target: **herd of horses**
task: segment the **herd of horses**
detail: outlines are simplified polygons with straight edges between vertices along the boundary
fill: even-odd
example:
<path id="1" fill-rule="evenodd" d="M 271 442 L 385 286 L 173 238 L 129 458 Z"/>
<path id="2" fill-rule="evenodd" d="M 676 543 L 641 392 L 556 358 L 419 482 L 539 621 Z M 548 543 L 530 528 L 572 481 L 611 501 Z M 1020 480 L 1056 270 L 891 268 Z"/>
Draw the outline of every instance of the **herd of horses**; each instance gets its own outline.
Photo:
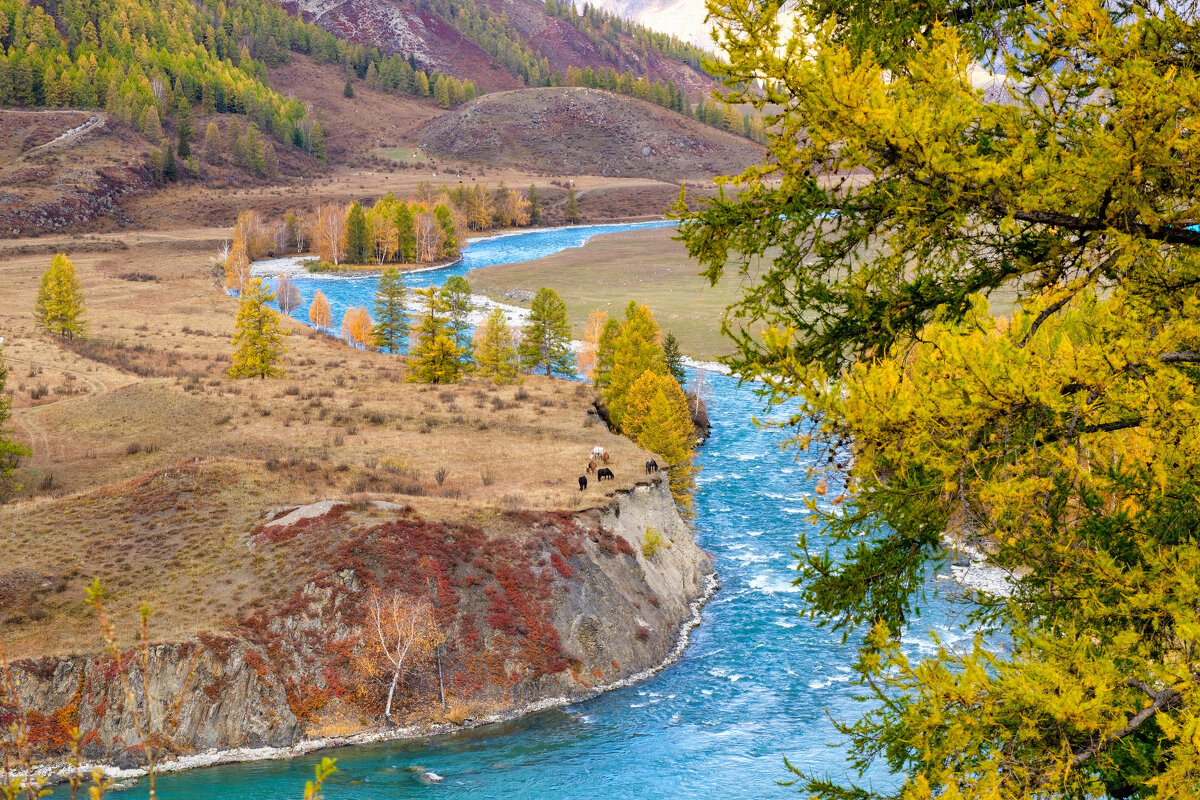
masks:
<path id="1" fill-rule="evenodd" d="M 615 479 L 614 472 L 607 466 L 610 461 L 610 454 L 603 448 L 598 446 L 592 449 L 591 457 L 587 465 L 586 474 L 578 477 L 580 491 L 586 491 L 588 484 L 588 475 L 595 474 L 597 482 Z M 652 458 L 645 462 L 646 475 L 652 474 L 661 471 L 656 459 Z"/>

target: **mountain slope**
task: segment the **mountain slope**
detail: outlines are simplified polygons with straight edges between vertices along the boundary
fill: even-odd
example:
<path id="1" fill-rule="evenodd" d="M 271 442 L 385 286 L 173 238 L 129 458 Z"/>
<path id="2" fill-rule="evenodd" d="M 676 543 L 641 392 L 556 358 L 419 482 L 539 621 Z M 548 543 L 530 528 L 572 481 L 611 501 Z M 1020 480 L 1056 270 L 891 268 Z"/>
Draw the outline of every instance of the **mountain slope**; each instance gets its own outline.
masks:
<path id="1" fill-rule="evenodd" d="M 711 49 L 713 44 L 710 34 L 710 27 L 705 21 L 707 13 L 704 3 L 699 0 L 595 0 L 595 4 L 608 11 L 657 31 L 673 35 L 684 41 L 699 47 Z"/>
<path id="2" fill-rule="evenodd" d="M 425 149 L 438 155 L 473 162 L 561 173 L 655 178 L 666 181 L 737 173 L 761 159 L 764 149 L 748 140 L 709 127 L 690 118 L 643 101 L 600 90 L 581 88 L 537 88 L 486 95 L 429 124 L 419 135 Z"/>
<path id="3" fill-rule="evenodd" d="M 703 54 L 683 42 L 641 28 L 593 7 L 580 14 L 572 4 L 540 0 L 284 0 L 284 7 L 352 42 L 411 57 L 421 69 L 443 71 L 462 80 L 471 80 L 490 92 L 527 86 L 543 86 L 559 82 L 569 68 L 630 72 L 634 78 L 675 83 L 693 102 L 707 97 L 716 83 L 699 68 Z"/>

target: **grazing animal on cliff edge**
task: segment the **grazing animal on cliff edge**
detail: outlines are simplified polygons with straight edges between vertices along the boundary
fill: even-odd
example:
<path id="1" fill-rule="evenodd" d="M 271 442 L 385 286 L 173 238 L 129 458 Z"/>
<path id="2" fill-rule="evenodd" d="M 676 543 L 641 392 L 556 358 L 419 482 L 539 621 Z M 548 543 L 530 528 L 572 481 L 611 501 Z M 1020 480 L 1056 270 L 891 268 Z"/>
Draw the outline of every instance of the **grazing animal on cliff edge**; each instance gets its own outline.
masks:
<path id="1" fill-rule="evenodd" d="M 589 474 L 594 474 L 597 469 L 596 459 L 590 459 L 587 465 L 586 472 Z"/>
<path id="2" fill-rule="evenodd" d="M 645 466 L 646 470 L 646 474 L 650 474 L 659 472 L 660 468 L 656 460 L 652 458 L 646 461 Z"/>
<path id="3" fill-rule="evenodd" d="M 598 470 L 597 479 L 601 481 L 606 480 L 614 480 L 615 478 L 614 474 L 611 469 L 605 467 Z"/>
<path id="4" fill-rule="evenodd" d="M 578 480 L 579 482 L 579 487 L 580 491 L 586 490 L 588 484 L 588 480 L 586 476 L 580 476 Z"/>

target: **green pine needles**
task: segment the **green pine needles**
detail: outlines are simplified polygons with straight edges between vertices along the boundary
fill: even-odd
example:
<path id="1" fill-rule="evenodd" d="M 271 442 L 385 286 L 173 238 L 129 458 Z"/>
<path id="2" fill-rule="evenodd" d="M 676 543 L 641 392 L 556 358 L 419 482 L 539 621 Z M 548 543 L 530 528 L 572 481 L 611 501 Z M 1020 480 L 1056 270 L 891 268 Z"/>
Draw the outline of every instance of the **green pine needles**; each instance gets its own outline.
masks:
<path id="1" fill-rule="evenodd" d="M 552 289 L 542 286 L 534 297 L 528 322 L 524 329 L 518 351 L 522 368 L 531 371 L 543 371 L 549 377 L 555 373 L 573 375 L 575 370 L 574 356 L 570 346 L 571 326 L 564 300 Z"/>
<path id="2" fill-rule="evenodd" d="M 407 292 L 399 272 L 394 266 L 385 270 L 380 278 L 374 300 L 374 326 L 372 330 L 372 345 L 378 349 L 390 353 L 397 353 L 402 349 L 409 336 L 410 327 L 405 304 Z"/>

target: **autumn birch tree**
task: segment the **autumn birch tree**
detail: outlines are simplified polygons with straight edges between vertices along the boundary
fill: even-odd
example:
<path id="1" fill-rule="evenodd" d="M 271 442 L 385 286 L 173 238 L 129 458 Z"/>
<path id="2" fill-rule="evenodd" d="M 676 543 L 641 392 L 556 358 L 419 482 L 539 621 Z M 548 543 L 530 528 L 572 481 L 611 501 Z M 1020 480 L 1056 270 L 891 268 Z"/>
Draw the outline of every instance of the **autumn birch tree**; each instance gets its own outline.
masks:
<path id="1" fill-rule="evenodd" d="M 386 593 L 376 590 L 371 593 L 366 602 L 369 619 L 364 635 L 364 648 L 383 675 L 387 676 L 388 692 L 383 714 L 385 720 L 390 719 L 396 691 L 401 684 L 405 669 L 415 661 L 428 656 L 444 639 L 438 627 L 432 606 L 425 600 L 416 601 L 399 593 Z"/>
<path id="2" fill-rule="evenodd" d="M 309 311 L 309 319 L 311 323 L 320 328 L 327 329 L 331 324 L 331 310 L 330 305 L 326 297 L 322 291 L 316 289 Z"/>

